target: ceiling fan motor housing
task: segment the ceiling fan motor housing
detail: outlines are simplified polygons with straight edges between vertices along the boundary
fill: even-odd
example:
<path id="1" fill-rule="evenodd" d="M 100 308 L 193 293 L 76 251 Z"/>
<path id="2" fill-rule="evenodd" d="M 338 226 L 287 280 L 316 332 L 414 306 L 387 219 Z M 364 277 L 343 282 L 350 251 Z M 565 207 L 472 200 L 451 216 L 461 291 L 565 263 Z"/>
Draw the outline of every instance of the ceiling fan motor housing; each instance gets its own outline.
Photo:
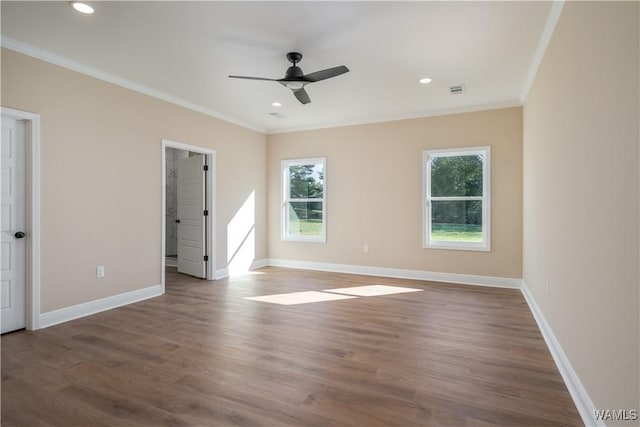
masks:
<path id="1" fill-rule="evenodd" d="M 288 68 L 285 74 L 284 80 L 294 80 L 299 79 L 304 76 L 303 70 L 296 65 L 302 58 L 302 54 L 297 52 L 289 52 L 286 56 L 289 61 L 294 65 Z"/>
<path id="2" fill-rule="evenodd" d="M 296 66 L 292 66 L 287 69 L 287 70 L 285 74 L 285 80 L 288 80 L 299 79 L 304 76 L 304 74 L 301 68 Z"/>

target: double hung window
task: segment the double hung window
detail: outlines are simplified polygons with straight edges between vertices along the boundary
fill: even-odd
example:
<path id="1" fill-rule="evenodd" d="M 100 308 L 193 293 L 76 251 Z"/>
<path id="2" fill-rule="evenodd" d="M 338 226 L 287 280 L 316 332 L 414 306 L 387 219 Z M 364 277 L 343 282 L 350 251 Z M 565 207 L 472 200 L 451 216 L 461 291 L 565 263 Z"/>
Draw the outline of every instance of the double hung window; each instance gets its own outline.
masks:
<path id="1" fill-rule="evenodd" d="M 423 152 L 424 188 L 424 234 L 424 248 L 435 248 L 490 251 L 490 147 L 471 148 L 443 150 L 429 150 Z"/>
<path id="2" fill-rule="evenodd" d="M 281 217 L 282 221 L 281 227 L 283 240 L 326 242 L 326 205 L 325 174 L 326 158 L 310 158 L 306 159 L 282 160 L 282 192 L 283 196 Z"/>

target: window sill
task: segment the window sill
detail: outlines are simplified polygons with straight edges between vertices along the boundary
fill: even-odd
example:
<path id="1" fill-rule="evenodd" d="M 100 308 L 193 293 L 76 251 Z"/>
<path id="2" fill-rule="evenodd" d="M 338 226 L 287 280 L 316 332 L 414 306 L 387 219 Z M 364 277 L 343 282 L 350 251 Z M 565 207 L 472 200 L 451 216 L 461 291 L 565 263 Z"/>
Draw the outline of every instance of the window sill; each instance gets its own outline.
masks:
<path id="1" fill-rule="evenodd" d="M 432 243 L 428 243 L 422 246 L 425 249 L 441 249 L 448 250 L 471 251 L 490 252 L 491 250 L 490 246 L 485 243 L 471 243 L 449 242 L 434 242 Z"/>
<path id="2" fill-rule="evenodd" d="M 313 237 L 291 236 L 284 236 L 286 237 L 281 237 L 281 241 L 299 242 L 318 243 L 326 243 L 326 239 L 324 236 L 320 237 Z"/>

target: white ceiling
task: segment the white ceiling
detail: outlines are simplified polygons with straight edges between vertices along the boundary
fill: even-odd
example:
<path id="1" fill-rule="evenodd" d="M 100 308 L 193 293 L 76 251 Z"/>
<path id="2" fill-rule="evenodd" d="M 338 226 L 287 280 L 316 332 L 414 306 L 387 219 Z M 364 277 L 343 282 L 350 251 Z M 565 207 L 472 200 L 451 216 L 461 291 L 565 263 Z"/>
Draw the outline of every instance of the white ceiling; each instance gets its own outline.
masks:
<path id="1" fill-rule="evenodd" d="M 536 56 L 551 9 L 552 2 L 106 2 L 90 2 L 95 8 L 94 15 L 82 15 L 72 9 L 67 2 L 2 2 L 2 44 L 6 46 L 264 132 L 273 132 L 388 120 L 515 105 L 527 89 L 529 74 L 536 65 Z M 290 64 L 284 56 L 292 50 L 305 55 L 299 66 L 307 73 L 345 64 L 351 71 L 341 76 L 312 84 L 306 88 L 312 103 L 301 105 L 288 89 L 275 82 L 228 79 L 229 74 L 281 78 Z M 465 94 L 449 95 L 448 86 L 465 84 Z M 430 85 L 420 85 L 418 79 L 428 76 L 434 80 Z M 270 105 L 276 100 L 284 104 L 279 109 Z"/>

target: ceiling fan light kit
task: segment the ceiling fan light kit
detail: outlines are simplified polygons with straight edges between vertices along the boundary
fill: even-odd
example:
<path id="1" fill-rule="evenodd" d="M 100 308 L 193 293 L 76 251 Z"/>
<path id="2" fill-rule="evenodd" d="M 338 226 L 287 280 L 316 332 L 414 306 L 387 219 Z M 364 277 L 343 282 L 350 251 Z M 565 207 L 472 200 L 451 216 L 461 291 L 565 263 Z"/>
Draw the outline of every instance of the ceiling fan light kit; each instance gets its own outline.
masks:
<path id="1" fill-rule="evenodd" d="M 256 80 L 275 81 L 292 90 L 293 93 L 300 103 L 307 104 L 311 102 L 310 98 L 304 88 L 308 84 L 335 77 L 350 71 L 347 67 L 343 65 L 315 72 L 305 75 L 300 67 L 296 65 L 302 60 L 302 54 L 297 52 L 290 52 L 285 56 L 293 65 L 288 68 L 283 79 L 276 79 L 257 77 L 230 75 L 229 77 L 232 78 Z"/>

